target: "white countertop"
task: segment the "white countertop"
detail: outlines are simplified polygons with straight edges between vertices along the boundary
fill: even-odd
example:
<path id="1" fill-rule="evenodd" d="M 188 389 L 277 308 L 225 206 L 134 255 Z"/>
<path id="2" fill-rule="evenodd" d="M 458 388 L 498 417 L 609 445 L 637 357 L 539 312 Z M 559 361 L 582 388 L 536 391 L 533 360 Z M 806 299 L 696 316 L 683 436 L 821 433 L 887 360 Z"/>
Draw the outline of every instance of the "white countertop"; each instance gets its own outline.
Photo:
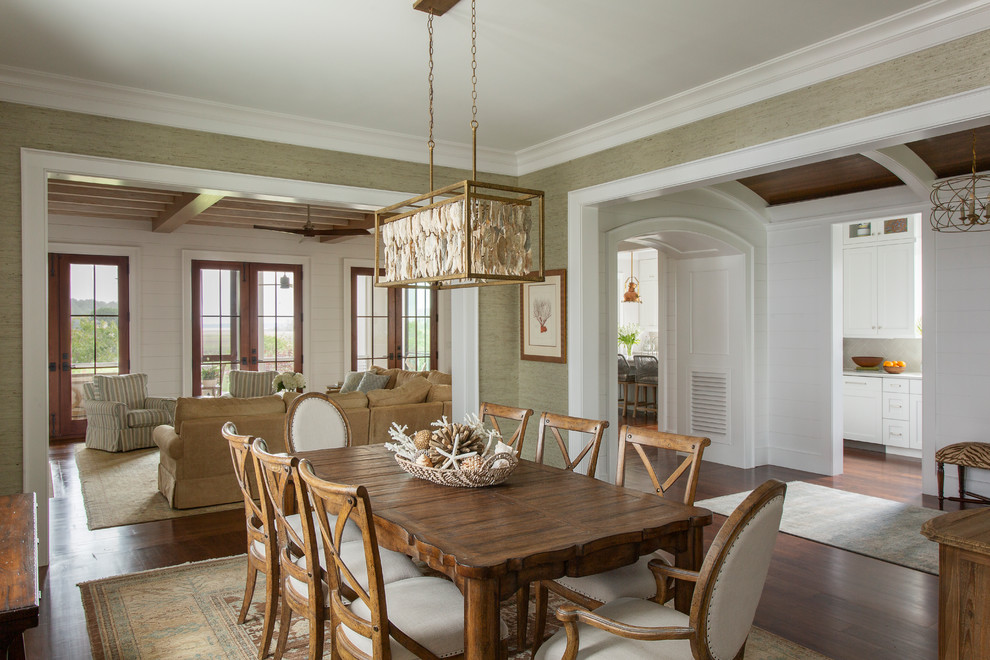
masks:
<path id="1" fill-rule="evenodd" d="M 877 371 L 873 370 L 864 370 L 846 369 L 842 372 L 844 376 L 855 376 L 876 377 L 895 378 L 918 379 L 922 379 L 922 372 L 912 372 L 906 371 L 899 374 L 891 374 L 881 370 Z"/>

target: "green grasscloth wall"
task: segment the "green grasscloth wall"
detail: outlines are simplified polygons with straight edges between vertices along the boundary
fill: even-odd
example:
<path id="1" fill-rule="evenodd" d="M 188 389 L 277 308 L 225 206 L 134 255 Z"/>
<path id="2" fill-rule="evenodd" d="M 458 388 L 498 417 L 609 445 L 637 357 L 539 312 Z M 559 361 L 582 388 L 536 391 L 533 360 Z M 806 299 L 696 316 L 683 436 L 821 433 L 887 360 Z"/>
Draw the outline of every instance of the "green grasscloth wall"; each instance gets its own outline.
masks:
<path id="1" fill-rule="evenodd" d="M 0 102 L 0 274 L 7 287 L 0 310 L 0 494 L 21 488 L 22 437 L 21 364 L 21 255 L 20 148 L 29 148 L 372 188 L 413 191 L 425 190 L 428 172 L 425 165 L 153 125 Z M 746 147 L 990 85 L 990 32 L 985 32 L 556 166 L 518 178 L 520 185 L 547 191 L 546 267 L 567 268 L 566 207 L 568 191 Z M 481 289 L 480 366 L 482 399 L 560 412 L 567 410 L 567 365 L 519 361 L 519 287 L 504 286 Z M 437 173 L 438 186 L 465 177 L 464 172 L 440 167 Z M 532 455 L 535 442 L 528 438 L 525 454 Z M 510 184 L 512 177 L 485 177 Z M 535 439 L 535 420 L 528 435 Z"/>

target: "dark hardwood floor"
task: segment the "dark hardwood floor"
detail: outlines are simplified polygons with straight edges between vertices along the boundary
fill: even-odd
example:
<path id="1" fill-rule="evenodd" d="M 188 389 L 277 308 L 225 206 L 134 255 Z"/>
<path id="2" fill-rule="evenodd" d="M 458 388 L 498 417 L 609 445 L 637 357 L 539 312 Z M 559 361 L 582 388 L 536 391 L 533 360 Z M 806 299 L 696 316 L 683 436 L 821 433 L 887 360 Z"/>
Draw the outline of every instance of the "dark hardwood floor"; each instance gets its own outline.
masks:
<path id="1" fill-rule="evenodd" d="M 937 577 L 781 533 L 756 619 L 757 625 L 833 658 L 855 660 L 926 660 L 937 657 Z M 60 443 L 51 446 L 54 497 L 51 501 L 51 565 L 43 577 L 41 626 L 26 633 L 27 658 L 91 658 L 78 582 L 244 552 L 243 511 L 235 510 L 93 531 L 88 530 L 73 453 L 74 443 Z M 937 509 L 936 498 L 920 497 L 921 461 L 856 450 L 846 450 L 844 475 L 829 477 L 768 466 L 746 470 L 704 463 L 697 495 L 698 500 L 753 488 L 767 479 L 800 480 Z M 626 485 L 651 490 L 644 472 L 633 468 Z M 706 535 L 708 544 L 725 518 L 718 516 Z"/>

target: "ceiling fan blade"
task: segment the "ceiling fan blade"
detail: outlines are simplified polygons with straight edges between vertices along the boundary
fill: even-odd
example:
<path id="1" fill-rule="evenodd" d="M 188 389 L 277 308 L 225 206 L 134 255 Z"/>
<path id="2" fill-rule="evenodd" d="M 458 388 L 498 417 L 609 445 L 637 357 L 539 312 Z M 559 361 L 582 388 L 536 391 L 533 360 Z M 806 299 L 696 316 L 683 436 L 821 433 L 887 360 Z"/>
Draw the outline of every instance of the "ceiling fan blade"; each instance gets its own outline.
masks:
<path id="1" fill-rule="evenodd" d="M 257 225 L 253 225 L 253 229 L 258 229 L 272 231 L 295 234 L 300 235 L 306 235 L 307 230 L 290 228 L 270 226 Z"/>

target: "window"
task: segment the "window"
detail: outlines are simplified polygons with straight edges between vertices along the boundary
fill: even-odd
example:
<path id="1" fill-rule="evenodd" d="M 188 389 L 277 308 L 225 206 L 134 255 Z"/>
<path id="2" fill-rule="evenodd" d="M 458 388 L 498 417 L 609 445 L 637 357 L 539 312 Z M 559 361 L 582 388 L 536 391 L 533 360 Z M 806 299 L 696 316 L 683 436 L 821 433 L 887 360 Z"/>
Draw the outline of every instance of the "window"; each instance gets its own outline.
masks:
<path id="1" fill-rule="evenodd" d="M 192 261 L 193 309 L 193 395 L 198 396 L 217 396 L 228 388 L 228 375 L 231 369 L 250 370 L 302 371 L 302 314 L 301 265 L 203 261 Z"/>
<path id="2" fill-rule="evenodd" d="M 82 407 L 85 384 L 92 382 L 94 374 L 123 374 L 129 372 L 128 258 L 87 255 L 51 254 L 50 258 L 49 315 L 50 432 L 53 437 L 73 437 L 85 434 L 85 413 Z"/>
<path id="3" fill-rule="evenodd" d="M 374 288 L 374 268 L 352 268 L 351 273 L 352 288 L 351 365 L 352 370 L 366 370 L 373 365 L 385 368 L 399 368 L 416 371 L 435 369 L 437 360 L 437 291 L 425 286 L 403 288 Z"/>

